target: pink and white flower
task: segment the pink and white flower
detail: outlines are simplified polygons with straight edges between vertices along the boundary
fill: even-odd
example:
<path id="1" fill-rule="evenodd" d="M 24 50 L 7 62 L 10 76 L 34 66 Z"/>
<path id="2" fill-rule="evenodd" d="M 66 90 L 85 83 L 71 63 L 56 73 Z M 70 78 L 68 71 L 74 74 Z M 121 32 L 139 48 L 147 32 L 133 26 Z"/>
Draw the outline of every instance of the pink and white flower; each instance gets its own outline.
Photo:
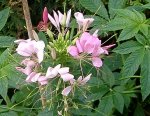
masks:
<path id="1" fill-rule="evenodd" d="M 43 61 L 44 53 L 44 49 L 45 45 L 43 41 L 37 41 L 29 39 L 27 40 L 16 40 L 15 43 L 19 44 L 16 50 L 18 54 L 22 55 L 20 56 L 31 57 L 35 55 L 36 56 L 39 63 L 41 63 Z"/>
<path id="2" fill-rule="evenodd" d="M 94 18 L 84 18 L 83 14 L 79 12 L 76 12 L 74 15 L 76 19 L 79 26 L 79 31 L 81 27 L 82 29 L 82 31 L 85 32 L 89 26 L 94 20 Z"/>

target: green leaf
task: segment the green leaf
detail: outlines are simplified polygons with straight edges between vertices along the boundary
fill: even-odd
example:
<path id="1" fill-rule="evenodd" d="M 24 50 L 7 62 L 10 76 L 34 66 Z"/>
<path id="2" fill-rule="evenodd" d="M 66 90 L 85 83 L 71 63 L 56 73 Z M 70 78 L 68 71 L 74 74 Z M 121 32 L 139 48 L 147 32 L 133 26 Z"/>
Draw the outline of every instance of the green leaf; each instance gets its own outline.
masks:
<path id="1" fill-rule="evenodd" d="M 137 104 L 137 106 L 134 112 L 134 115 L 132 116 L 145 116 L 144 110 L 140 104 Z"/>
<path id="2" fill-rule="evenodd" d="M 8 82 L 7 77 L 3 77 L 5 76 L 1 77 L 0 75 L 0 89 L 1 87 L 0 91 L 0 95 L 6 100 L 7 93 L 8 87 Z"/>
<path id="3" fill-rule="evenodd" d="M 140 26 L 140 30 L 146 37 L 148 35 L 148 31 L 149 25 L 147 24 L 141 24 Z"/>
<path id="4" fill-rule="evenodd" d="M 138 50 L 130 54 L 130 55 L 126 60 L 122 70 L 122 74 L 123 78 L 129 77 L 134 75 L 135 73 L 138 69 L 140 64 L 142 63 L 144 55 L 144 50 L 145 52 L 144 48 L 139 50 Z"/>
<path id="5" fill-rule="evenodd" d="M 7 21 L 9 14 L 10 9 L 8 8 L 6 9 L 5 9 L 1 11 L 0 12 L 0 32 L 2 29 L 5 25 L 5 24 Z"/>
<path id="6" fill-rule="evenodd" d="M 103 112 L 101 113 L 105 115 L 103 116 L 109 116 L 111 114 L 112 110 L 114 103 L 113 105 L 113 100 L 112 95 L 108 95 L 110 96 L 106 96 L 100 101 L 99 106 L 97 110 L 100 112 Z"/>
<path id="7" fill-rule="evenodd" d="M 141 67 L 141 74 L 142 78 L 140 78 L 141 87 L 141 91 L 143 100 L 145 100 L 145 99 L 150 93 L 150 88 L 149 90 L 150 86 L 150 60 L 149 62 L 150 58 L 150 50 L 146 50 L 145 53 L 145 54 Z"/>
<path id="8" fill-rule="evenodd" d="M 135 51 L 142 48 L 143 46 L 139 43 L 135 41 L 131 40 L 132 41 L 128 41 L 121 44 L 116 48 L 112 51 L 120 54 L 127 54 Z"/>
<path id="9" fill-rule="evenodd" d="M 130 39 L 136 35 L 138 33 L 139 29 L 139 25 L 132 25 L 130 26 L 129 26 L 122 30 L 121 35 L 120 33 L 119 37 L 117 41 L 121 41 Z"/>
<path id="10" fill-rule="evenodd" d="M 124 104 L 124 100 L 123 96 L 119 93 L 116 92 L 113 96 L 113 101 L 114 105 L 119 112 L 122 113 L 123 113 Z"/>
<path id="11" fill-rule="evenodd" d="M 113 18 L 115 14 L 116 13 L 112 10 L 115 9 L 119 9 L 125 7 L 125 4 L 127 0 L 109 0 L 108 6 L 109 10 L 110 18 Z"/>
<path id="12" fill-rule="evenodd" d="M 99 15 L 100 16 L 108 20 L 109 19 L 107 11 L 102 1 L 100 0 L 80 0 L 80 4 L 88 10 Z"/>
<path id="13" fill-rule="evenodd" d="M 107 56 L 104 60 L 104 64 L 106 64 L 111 70 L 112 71 L 113 71 L 120 68 L 121 66 L 122 68 L 122 62 L 121 55 L 116 53 L 112 53 L 114 54 L 110 54 L 108 58 Z"/>
<path id="14" fill-rule="evenodd" d="M 8 65 L 9 55 L 9 49 L 6 49 L 0 56 L 0 68 L 4 67 L 7 63 Z"/>
<path id="15" fill-rule="evenodd" d="M 138 42 L 143 45 L 146 45 L 147 43 L 147 39 L 146 41 L 145 37 L 140 34 L 136 34 L 135 37 Z"/>
<path id="16" fill-rule="evenodd" d="M 8 111 L 10 112 L 1 113 L 0 116 L 18 116 L 18 114 L 17 113 L 13 111 Z"/>
<path id="17" fill-rule="evenodd" d="M 114 76 L 112 72 L 108 67 L 108 66 L 104 64 L 101 69 L 101 77 L 106 84 L 111 87 L 114 85 L 115 81 L 115 80 Z"/>
<path id="18" fill-rule="evenodd" d="M 150 9 L 150 3 L 149 3 L 145 5 L 142 6 L 145 8 Z"/>
<path id="19" fill-rule="evenodd" d="M 127 18 L 137 23 L 143 23 L 145 20 L 145 16 L 144 16 L 137 11 L 135 10 L 132 11 L 127 9 L 116 9 L 114 10 L 117 14 L 118 15 L 121 17 Z"/>
<path id="20" fill-rule="evenodd" d="M 106 86 L 100 86 L 99 91 L 100 92 L 93 93 L 88 96 L 86 100 L 87 101 L 94 101 L 102 98 L 104 94 L 106 94 L 109 90 L 110 89 Z"/>
<path id="21" fill-rule="evenodd" d="M 123 29 L 128 26 L 132 24 L 130 23 L 134 24 L 136 23 L 128 19 L 123 17 L 124 18 L 120 17 L 116 17 L 109 22 L 107 24 L 104 28 L 103 30 L 112 31 Z"/>
<path id="22" fill-rule="evenodd" d="M 43 40 L 46 45 L 48 44 L 47 38 L 46 37 L 44 33 L 43 32 L 39 32 L 38 35 L 40 40 Z"/>
<path id="23" fill-rule="evenodd" d="M 0 48 L 3 48 L 12 46 L 14 44 L 15 38 L 14 37 L 6 36 L 0 36 Z"/>

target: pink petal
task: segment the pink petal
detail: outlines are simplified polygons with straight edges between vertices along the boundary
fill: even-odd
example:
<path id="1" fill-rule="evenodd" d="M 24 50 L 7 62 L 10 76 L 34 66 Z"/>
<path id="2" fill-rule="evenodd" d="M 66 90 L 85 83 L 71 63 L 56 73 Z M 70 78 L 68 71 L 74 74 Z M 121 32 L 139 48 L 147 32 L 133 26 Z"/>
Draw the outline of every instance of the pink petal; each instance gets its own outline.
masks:
<path id="1" fill-rule="evenodd" d="M 65 81 L 69 81 L 73 79 L 75 77 L 71 74 L 68 73 L 66 74 L 61 75 L 61 77 L 63 80 L 63 81 L 67 82 Z"/>
<path id="2" fill-rule="evenodd" d="M 28 67 L 32 67 L 31 68 L 35 66 L 35 62 L 32 60 L 29 59 L 31 58 L 27 58 L 25 59 L 20 63 Z"/>
<path id="3" fill-rule="evenodd" d="M 83 79 L 80 84 L 83 85 L 85 85 L 90 79 L 92 74 L 90 74 L 84 78 Z"/>
<path id="4" fill-rule="evenodd" d="M 54 17 L 58 28 L 60 27 L 59 24 L 59 18 L 56 12 L 54 11 L 53 10 Z M 60 30 L 61 29 L 59 29 L 59 30 Z"/>
<path id="5" fill-rule="evenodd" d="M 76 80 L 75 79 L 71 79 L 70 82 L 71 86 L 72 85 L 74 84 Z"/>
<path id="6" fill-rule="evenodd" d="M 44 85 L 48 84 L 48 80 L 45 76 L 41 76 L 38 78 L 38 82 L 42 85 Z"/>
<path id="7" fill-rule="evenodd" d="M 36 74 L 36 72 L 32 72 L 31 74 L 27 76 L 26 81 L 27 82 L 33 82 L 31 80 Z"/>
<path id="8" fill-rule="evenodd" d="M 40 77 L 41 74 L 40 73 L 36 73 L 32 78 L 31 76 L 31 82 L 37 82 L 39 77 Z"/>
<path id="9" fill-rule="evenodd" d="M 83 51 L 83 47 L 81 45 L 79 40 L 76 40 L 76 45 L 79 52 L 80 53 L 84 52 Z"/>
<path id="10" fill-rule="evenodd" d="M 56 22 L 53 17 L 49 14 L 48 13 L 48 17 L 51 23 L 58 29 L 57 23 Z"/>
<path id="11" fill-rule="evenodd" d="M 82 76 L 80 76 L 77 80 L 78 83 L 81 83 L 82 79 Z"/>
<path id="12" fill-rule="evenodd" d="M 97 57 L 93 57 L 92 60 L 93 65 L 96 67 L 101 67 L 102 65 L 103 64 L 101 59 Z"/>
<path id="13" fill-rule="evenodd" d="M 62 25 L 63 21 L 62 22 L 64 15 L 59 11 L 58 10 L 58 15 L 60 24 Z"/>
<path id="14" fill-rule="evenodd" d="M 45 43 L 43 41 L 39 41 L 35 44 L 37 45 L 35 46 L 37 50 L 36 52 L 37 54 L 38 62 L 41 63 L 42 62 L 44 57 L 44 53 Z"/>
<path id="15" fill-rule="evenodd" d="M 67 96 L 69 96 L 67 95 L 71 92 L 72 88 L 73 87 L 69 86 L 63 89 L 65 90 L 62 91 L 62 95 Z"/>
<path id="16" fill-rule="evenodd" d="M 78 56 L 79 54 L 77 47 L 73 46 L 69 46 L 71 47 L 68 47 L 67 52 L 68 50 L 68 53 L 74 57 Z"/>
<path id="17" fill-rule="evenodd" d="M 20 67 L 16 67 L 16 71 L 17 70 L 27 75 L 29 75 L 32 71 L 31 67 L 27 67 L 24 69 Z"/>
<path id="18" fill-rule="evenodd" d="M 104 54 L 108 54 L 108 49 L 116 45 L 114 44 L 106 46 L 104 46 L 101 48 L 104 50 Z"/>
<path id="19" fill-rule="evenodd" d="M 60 68 L 58 71 L 58 72 L 60 75 L 65 74 L 69 72 L 69 67 L 62 67 L 64 68 Z"/>

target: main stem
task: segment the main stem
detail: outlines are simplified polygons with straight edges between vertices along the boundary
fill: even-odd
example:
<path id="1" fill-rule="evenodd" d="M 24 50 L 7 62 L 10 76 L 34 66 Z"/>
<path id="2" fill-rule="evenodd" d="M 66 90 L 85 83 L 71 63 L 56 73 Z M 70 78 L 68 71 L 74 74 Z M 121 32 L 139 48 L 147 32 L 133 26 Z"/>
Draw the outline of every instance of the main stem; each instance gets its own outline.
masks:
<path id="1" fill-rule="evenodd" d="M 32 39 L 34 39 L 34 37 L 32 31 L 32 25 L 30 15 L 29 9 L 28 2 L 27 0 L 22 0 L 22 2 L 24 14 L 25 19 L 28 33 L 28 37 Z"/>

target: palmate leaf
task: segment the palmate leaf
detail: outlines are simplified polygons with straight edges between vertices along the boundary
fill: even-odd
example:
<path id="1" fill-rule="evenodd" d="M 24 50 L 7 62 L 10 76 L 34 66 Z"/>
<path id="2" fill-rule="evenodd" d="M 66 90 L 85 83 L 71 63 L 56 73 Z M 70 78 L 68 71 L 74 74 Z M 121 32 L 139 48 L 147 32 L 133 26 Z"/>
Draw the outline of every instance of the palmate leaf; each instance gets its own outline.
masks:
<path id="1" fill-rule="evenodd" d="M 145 55 L 143 61 L 141 65 L 141 74 L 142 78 L 140 79 L 141 87 L 141 91 L 143 100 L 145 100 L 145 99 L 150 93 L 150 50 L 146 50 L 145 53 Z"/>
<path id="2" fill-rule="evenodd" d="M 108 20 L 109 18 L 107 11 L 102 1 L 100 0 L 80 0 L 80 4 L 85 8 L 90 11 L 97 14 L 102 17 Z"/>
<path id="3" fill-rule="evenodd" d="M 9 14 L 10 9 L 8 8 L 6 9 L 5 9 L 1 11 L 0 12 L 0 32 L 1 30 L 5 25 L 5 24 L 7 21 Z"/>
<path id="4" fill-rule="evenodd" d="M 127 54 L 135 51 L 142 48 L 143 46 L 139 43 L 135 41 L 131 40 L 123 43 L 113 50 L 113 52 L 115 52 L 121 54 Z"/>
<path id="5" fill-rule="evenodd" d="M 122 72 L 122 77 L 124 78 L 128 77 L 133 76 L 138 69 L 140 64 L 142 63 L 144 55 L 145 51 L 144 53 L 145 49 L 143 48 L 139 50 L 137 50 L 134 52 L 130 54 L 130 55 L 126 60 L 123 67 Z"/>

